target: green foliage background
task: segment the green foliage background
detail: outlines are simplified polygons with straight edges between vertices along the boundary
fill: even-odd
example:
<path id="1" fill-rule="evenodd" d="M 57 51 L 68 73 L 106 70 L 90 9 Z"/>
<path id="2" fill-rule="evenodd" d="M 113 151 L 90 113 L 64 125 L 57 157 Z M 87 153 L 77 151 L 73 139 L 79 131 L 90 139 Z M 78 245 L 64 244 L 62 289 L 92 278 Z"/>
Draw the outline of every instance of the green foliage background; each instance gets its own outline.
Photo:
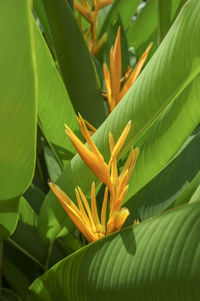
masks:
<path id="1" fill-rule="evenodd" d="M 168 300 L 197 301 L 200 297 L 200 242 L 199 238 L 200 222 L 200 135 L 199 131 L 200 111 L 200 2 L 196 0 L 171 0 L 167 1 L 149 0 L 141 6 L 139 1 L 116 0 L 99 14 L 98 39 L 107 31 L 108 38 L 95 58 L 89 51 L 77 22 L 72 0 L 47 0 L 21 1 L 3 0 L 0 4 L 0 36 L 2 41 L 0 49 L 0 128 L 1 132 L 0 167 L 0 300 L 71 300 Z M 98 200 L 101 205 L 101 185 L 76 152 L 64 132 L 64 122 L 81 138 L 76 116 L 77 112 L 98 128 L 92 139 L 107 161 L 109 157 L 108 132 L 112 132 L 116 140 L 128 121 L 132 120 L 132 128 L 120 154 L 119 166 L 123 163 L 131 146 L 139 146 L 140 153 L 125 202 L 131 213 L 124 228 L 119 232 L 88 245 L 69 219 L 47 184 L 48 179 L 54 181 L 74 200 L 74 189 L 78 184 L 88 196 L 93 179 L 98 185 Z M 104 89 L 102 67 L 103 61 L 108 59 L 108 53 L 120 23 L 122 30 L 121 41 L 124 71 L 129 63 L 132 67 L 152 40 L 153 46 L 143 71 L 116 108 L 108 116 L 106 105 L 100 92 Z M 140 219 L 140 225 L 132 226 L 134 218 Z M 85 30 L 89 24 L 83 22 Z"/>

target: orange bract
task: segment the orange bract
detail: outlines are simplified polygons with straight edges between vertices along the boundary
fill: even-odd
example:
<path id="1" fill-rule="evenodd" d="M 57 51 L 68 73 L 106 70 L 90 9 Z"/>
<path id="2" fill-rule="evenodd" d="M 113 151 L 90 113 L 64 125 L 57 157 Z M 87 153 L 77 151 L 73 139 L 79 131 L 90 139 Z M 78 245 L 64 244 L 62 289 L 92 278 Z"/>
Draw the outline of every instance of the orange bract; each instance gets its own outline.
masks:
<path id="1" fill-rule="evenodd" d="M 120 174 L 118 176 L 117 161 L 117 157 L 129 133 L 131 125 L 131 121 L 128 122 L 116 144 L 112 135 L 113 134 L 109 133 L 110 155 L 111 154 L 108 165 L 105 161 L 102 155 L 97 148 L 92 139 L 84 121 L 79 113 L 78 118 L 79 125 L 83 136 L 89 147 L 85 146 L 71 130 L 67 125 L 66 128 L 66 132 L 77 151 L 85 163 L 106 186 L 101 211 L 101 219 L 99 219 L 96 202 L 95 188 L 95 184 L 92 182 L 91 191 L 91 208 L 83 192 L 79 186 L 75 190 L 78 208 L 70 199 L 56 184 L 50 183 L 48 184 L 57 197 L 63 207 L 76 226 L 89 242 L 99 239 L 110 233 L 120 230 L 129 214 L 129 210 L 126 208 L 121 208 L 128 189 L 128 184 L 136 162 L 139 152 L 139 148 L 132 149 Z M 109 207 L 110 211 L 108 221 L 106 217 L 108 198 L 109 193 L 110 205 Z"/>
<path id="2" fill-rule="evenodd" d="M 80 15 L 86 19 L 90 24 L 88 30 L 85 35 L 86 41 L 87 41 L 89 50 L 95 55 L 100 49 L 104 42 L 106 38 L 106 33 L 102 35 L 100 39 L 97 42 L 97 32 L 98 14 L 99 10 L 112 3 L 114 1 L 112 0 L 92 0 L 91 2 L 87 0 L 81 0 L 81 3 L 76 0 L 74 0 L 74 8 L 78 11 Z M 79 19 L 79 24 L 83 32 L 82 26 L 81 19 Z"/>
<path id="3" fill-rule="evenodd" d="M 120 28 L 119 26 L 117 33 L 116 39 L 114 45 L 110 51 L 110 73 L 106 64 L 106 63 L 103 64 L 103 68 L 105 84 L 106 88 L 106 97 L 108 101 L 110 112 L 113 110 L 123 97 L 135 81 L 141 71 L 147 57 L 152 46 L 152 44 L 150 44 L 138 62 L 136 67 L 132 70 L 129 66 L 127 70 L 122 81 L 121 76 L 121 56 L 120 33 Z M 121 89 L 121 82 L 123 82 L 123 86 Z"/>
<path id="4" fill-rule="evenodd" d="M 75 191 L 78 207 L 73 203 L 70 199 L 57 185 L 50 182 L 49 185 L 51 189 L 55 194 L 63 207 L 73 222 L 76 226 L 89 242 L 95 241 L 103 237 L 107 234 L 120 230 L 126 219 L 129 214 L 128 208 L 123 208 L 110 217 L 106 224 L 106 214 L 108 195 L 108 188 L 105 189 L 104 197 L 101 212 L 101 222 L 99 219 L 96 203 L 95 188 L 94 182 L 91 187 L 91 208 L 85 196 L 80 187 L 77 187 Z"/>

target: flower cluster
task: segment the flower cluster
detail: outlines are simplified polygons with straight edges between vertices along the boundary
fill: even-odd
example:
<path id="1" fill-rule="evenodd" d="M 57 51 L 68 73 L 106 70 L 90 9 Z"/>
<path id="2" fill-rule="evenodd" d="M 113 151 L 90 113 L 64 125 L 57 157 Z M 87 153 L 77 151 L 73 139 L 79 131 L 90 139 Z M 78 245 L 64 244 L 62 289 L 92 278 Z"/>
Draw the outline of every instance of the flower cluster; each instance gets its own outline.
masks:
<path id="1" fill-rule="evenodd" d="M 75 188 L 75 192 L 78 206 L 76 206 L 66 194 L 54 183 L 49 183 L 50 187 L 71 219 L 80 231 L 86 238 L 90 242 L 95 241 L 113 232 L 120 230 L 129 214 L 129 209 L 122 207 L 123 202 L 128 189 L 128 184 L 136 162 L 139 152 L 139 148 L 131 149 L 125 164 L 120 174 L 118 173 L 117 162 L 117 157 L 126 139 L 131 127 L 131 121 L 129 121 L 116 143 L 114 141 L 113 135 L 109 132 L 110 159 L 108 163 L 106 163 L 102 155 L 97 148 L 92 139 L 84 121 L 79 114 L 78 120 L 82 134 L 88 144 L 89 148 L 80 141 L 79 139 L 67 125 L 66 128 L 66 133 L 82 159 L 85 163 L 106 186 L 103 199 L 101 213 L 101 218 L 99 219 L 96 202 L 95 187 L 94 181 L 91 186 L 91 208 L 86 197 L 80 187 Z M 108 199 L 109 201 L 109 214 L 107 219 L 107 211 Z"/>
<path id="2" fill-rule="evenodd" d="M 106 89 L 106 94 L 103 96 L 107 99 L 110 111 L 111 112 L 113 110 L 123 97 L 135 81 L 140 73 L 147 57 L 152 46 L 152 44 L 150 44 L 141 57 L 134 69 L 132 70 L 130 66 L 128 66 L 127 70 L 123 78 L 121 78 L 122 61 L 121 56 L 120 30 L 119 26 L 114 46 L 110 49 L 110 72 L 105 62 L 104 61 L 103 67 L 104 77 Z"/>
<path id="3" fill-rule="evenodd" d="M 91 2 L 87 0 L 81 0 L 81 3 L 76 0 L 74 2 L 74 8 L 78 11 L 80 15 L 86 19 L 90 24 L 90 25 L 87 31 L 84 36 L 88 44 L 88 46 L 90 50 L 94 55 L 98 52 L 105 40 L 106 36 L 106 34 L 105 34 L 100 38 L 98 42 L 97 41 L 97 30 L 98 16 L 99 10 L 103 8 L 113 2 L 113 0 L 92 0 Z M 83 32 L 82 26 L 81 19 L 79 19 L 79 24 L 82 31 Z"/>
<path id="4" fill-rule="evenodd" d="M 140 73 L 142 69 L 151 48 L 152 44 L 150 44 L 142 55 L 134 69 L 128 66 L 126 71 L 122 78 L 122 66 L 121 49 L 120 26 L 117 32 L 117 34 L 114 45 L 110 48 L 110 71 L 105 61 L 103 64 L 103 70 L 106 93 L 103 92 L 103 97 L 108 101 L 109 112 L 111 112 L 117 105 L 135 81 Z M 80 17 L 78 21 L 80 27 L 89 49 L 93 55 L 96 55 L 102 46 L 106 39 L 107 33 L 104 33 L 97 42 L 97 31 L 99 10 L 102 9 L 113 2 L 113 0 L 90 0 L 92 1 L 85 0 L 77 1 L 79 0 L 74 0 L 74 7 L 78 12 Z M 87 20 L 90 24 L 87 30 L 84 30 L 81 21 L 81 17 Z M 93 128 L 90 133 L 93 134 L 97 130 Z"/>

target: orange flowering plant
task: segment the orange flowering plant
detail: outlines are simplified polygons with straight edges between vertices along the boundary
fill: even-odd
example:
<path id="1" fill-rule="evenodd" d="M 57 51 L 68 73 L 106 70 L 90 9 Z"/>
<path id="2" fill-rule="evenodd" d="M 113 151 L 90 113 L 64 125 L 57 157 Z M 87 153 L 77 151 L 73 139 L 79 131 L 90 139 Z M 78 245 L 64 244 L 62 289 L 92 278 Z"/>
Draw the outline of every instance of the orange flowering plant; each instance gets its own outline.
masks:
<path id="1" fill-rule="evenodd" d="M 129 214 L 129 210 L 126 208 L 121 208 L 123 201 L 128 189 L 128 182 L 130 178 L 140 150 L 137 148 L 131 150 L 128 158 L 119 176 L 118 174 L 117 165 L 117 157 L 125 141 L 130 129 L 131 124 L 130 120 L 115 145 L 112 133 L 109 133 L 109 140 L 111 157 L 108 164 L 106 164 L 103 157 L 96 147 L 87 129 L 84 121 L 80 115 L 78 119 L 82 134 L 90 147 L 90 150 L 84 145 L 70 129 L 67 125 L 66 128 L 66 132 L 72 143 L 83 160 L 96 175 L 106 186 L 103 199 L 101 213 L 101 223 L 99 220 L 96 201 L 95 190 L 95 183 L 93 182 L 91 186 L 91 209 L 83 192 L 79 186 L 75 190 L 78 208 L 70 199 L 57 185 L 50 182 L 49 185 L 52 190 L 55 194 L 63 207 L 73 222 L 86 238 L 89 242 L 98 240 L 108 234 L 120 230 Z M 110 211 L 108 220 L 106 223 L 106 215 L 108 199 L 108 193 L 109 191 L 110 198 L 109 211 Z"/>
<path id="2" fill-rule="evenodd" d="M 199 127 L 200 119 L 200 0 L 163 1 L 159 0 L 2 0 L 0 4 L 0 35 L 2 43 L 0 49 L 0 131 L 1 135 L 0 166 L 0 301 L 56 301 L 121 301 L 144 300 L 195 301 L 200 300 L 200 245 L 199 240 L 200 218 L 200 131 Z"/>

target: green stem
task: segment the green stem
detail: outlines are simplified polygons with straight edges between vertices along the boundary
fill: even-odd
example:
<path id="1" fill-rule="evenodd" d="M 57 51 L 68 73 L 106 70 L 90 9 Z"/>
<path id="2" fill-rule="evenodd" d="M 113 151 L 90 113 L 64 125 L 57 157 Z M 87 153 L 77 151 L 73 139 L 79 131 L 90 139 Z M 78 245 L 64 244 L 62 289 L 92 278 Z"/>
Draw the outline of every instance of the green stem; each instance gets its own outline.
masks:
<path id="1" fill-rule="evenodd" d="M 8 238 L 7 239 L 8 243 L 9 243 L 24 254 L 37 264 L 39 266 L 43 269 L 44 269 L 44 265 L 41 263 L 27 251 L 24 249 L 14 241 L 12 239 Z"/>
<path id="2" fill-rule="evenodd" d="M 44 271 L 47 271 L 48 269 L 51 256 L 52 248 L 53 248 L 54 240 L 50 242 L 47 254 L 47 258 L 44 266 Z"/>

